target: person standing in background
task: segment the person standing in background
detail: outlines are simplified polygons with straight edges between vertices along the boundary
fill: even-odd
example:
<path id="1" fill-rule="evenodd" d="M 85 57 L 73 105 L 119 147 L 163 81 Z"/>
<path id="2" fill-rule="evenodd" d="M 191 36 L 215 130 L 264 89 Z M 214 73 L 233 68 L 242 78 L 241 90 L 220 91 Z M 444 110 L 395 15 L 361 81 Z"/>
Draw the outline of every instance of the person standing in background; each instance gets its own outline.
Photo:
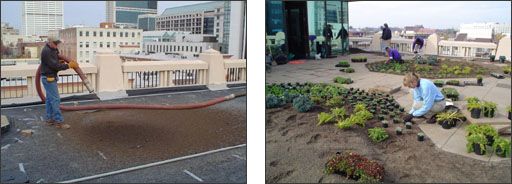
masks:
<path id="1" fill-rule="evenodd" d="M 382 31 L 381 42 L 381 51 L 386 55 L 387 53 L 385 49 L 385 48 L 390 46 L 390 44 L 392 36 L 391 31 L 388 26 L 386 22 L 384 25 L 384 27 L 381 27 Z"/>

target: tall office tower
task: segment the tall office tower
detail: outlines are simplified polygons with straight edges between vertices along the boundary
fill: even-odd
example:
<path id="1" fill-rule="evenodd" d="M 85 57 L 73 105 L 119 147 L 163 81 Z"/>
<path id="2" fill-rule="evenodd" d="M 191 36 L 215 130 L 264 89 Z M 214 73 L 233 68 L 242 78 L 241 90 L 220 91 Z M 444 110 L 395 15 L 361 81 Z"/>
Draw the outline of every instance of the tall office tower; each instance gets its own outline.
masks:
<path id="1" fill-rule="evenodd" d="M 133 28 L 137 28 L 138 20 L 138 16 L 144 14 L 157 14 L 157 1 L 106 1 L 106 18 L 107 22 L 115 23 L 114 24 L 115 27 Z"/>
<path id="2" fill-rule="evenodd" d="M 47 35 L 48 31 L 55 30 L 59 30 L 64 28 L 63 1 L 22 1 L 22 35 Z"/>

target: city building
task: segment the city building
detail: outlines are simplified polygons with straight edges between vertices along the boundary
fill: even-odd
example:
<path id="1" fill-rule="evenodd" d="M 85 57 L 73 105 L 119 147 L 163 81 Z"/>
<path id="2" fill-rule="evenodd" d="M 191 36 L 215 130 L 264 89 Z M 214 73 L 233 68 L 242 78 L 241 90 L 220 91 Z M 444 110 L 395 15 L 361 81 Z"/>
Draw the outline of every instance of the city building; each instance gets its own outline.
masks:
<path id="1" fill-rule="evenodd" d="M 266 22 L 266 36 L 274 36 L 280 32 L 284 32 L 285 36 L 284 43 L 285 53 L 291 53 L 297 58 L 311 58 L 316 52 L 317 45 L 322 45 L 325 41 L 323 34 L 324 27 L 328 24 L 332 26 L 333 39 L 331 45 L 333 53 L 348 52 L 348 39 L 344 40 L 343 45 L 340 40 L 334 40 L 342 27 L 348 31 L 349 30 L 348 19 L 348 1 L 294 1 L 272 0 L 266 0 Z M 276 44 L 276 48 L 280 46 Z"/>
<path id="2" fill-rule="evenodd" d="M 223 24 L 224 28 L 221 45 L 219 49 L 222 53 L 231 55 L 236 58 L 241 59 L 246 59 L 247 51 L 247 18 L 247 5 L 245 1 L 224 1 L 224 17 Z"/>
<path id="3" fill-rule="evenodd" d="M 138 16 L 137 28 L 140 29 L 142 29 L 144 31 L 154 31 L 156 26 L 155 24 L 156 16 L 158 15 L 154 14 L 143 14 Z"/>
<path id="4" fill-rule="evenodd" d="M 159 16 L 156 19 L 156 30 L 161 31 L 186 31 L 192 34 L 212 35 L 217 37 L 217 40 L 221 41 L 222 39 L 224 27 L 223 23 L 224 21 L 224 1 L 215 1 L 213 2 L 201 3 L 183 6 L 168 8 Z"/>
<path id="5" fill-rule="evenodd" d="M 43 49 L 46 44 L 46 42 L 28 42 L 26 43 L 22 42 L 18 42 L 16 47 L 17 49 L 17 53 L 21 54 L 23 57 L 24 58 L 40 58 L 42 49 Z"/>
<path id="6" fill-rule="evenodd" d="M 86 62 L 84 63 L 94 62 L 94 57 L 97 51 L 105 49 L 109 49 L 116 53 L 137 53 L 141 51 L 142 34 L 142 30 L 138 29 L 133 29 L 103 28 L 82 27 L 78 28 L 70 28 L 64 29 L 59 32 L 59 37 L 64 41 L 60 47 L 61 53 L 79 62 Z"/>
<path id="7" fill-rule="evenodd" d="M 49 30 L 56 30 L 64 28 L 64 18 L 63 11 L 64 13 L 63 1 L 22 1 L 22 35 L 47 35 Z"/>
<path id="8" fill-rule="evenodd" d="M 150 54 L 157 53 L 163 53 L 166 55 L 170 55 L 177 56 L 184 59 L 198 57 L 200 53 L 209 49 L 213 49 L 218 50 L 220 44 L 217 42 L 215 37 L 206 35 L 192 34 L 190 32 L 168 31 L 148 31 L 142 33 L 143 37 L 143 52 Z"/>
<path id="9" fill-rule="evenodd" d="M 120 28 L 138 28 L 138 16 L 144 14 L 157 14 L 157 1 L 106 1 L 106 22 L 114 23 L 114 26 Z"/>
<path id="10" fill-rule="evenodd" d="M 478 38 L 481 38 L 491 40 L 495 34 L 499 34 L 499 33 L 507 35 L 510 35 L 511 31 L 511 25 L 509 24 L 501 24 L 493 22 L 489 22 L 491 23 L 481 23 L 461 24 L 460 26 L 458 34 L 467 34 L 467 39 L 470 40 L 474 40 Z"/>
<path id="11" fill-rule="evenodd" d="M 9 23 L 1 22 L 1 31 L 2 35 L 17 35 L 19 34 L 19 30 L 17 29 L 15 29 L 11 26 L 9 26 Z"/>

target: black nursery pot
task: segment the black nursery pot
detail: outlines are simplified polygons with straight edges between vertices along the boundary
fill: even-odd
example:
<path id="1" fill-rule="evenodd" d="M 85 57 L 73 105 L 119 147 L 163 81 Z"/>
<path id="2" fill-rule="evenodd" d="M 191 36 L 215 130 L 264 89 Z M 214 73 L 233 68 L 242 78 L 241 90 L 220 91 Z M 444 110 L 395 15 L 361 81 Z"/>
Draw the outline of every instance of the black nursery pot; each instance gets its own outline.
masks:
<path id="1" fill-rule="evenodd" d="M 388 123 L 384 123 L 382 124 L 383 128 L 388 128 L 389 127 Z"/>
<path id="2" fill-rule="evenodd" d="M 424 141 L 424 136 L 422 135 L 417 135 L 417 140 L 420 141 Z"/>
<path id="3" fill-rule="evenodd" d="M 487 135 L 486 136 L 488 142 L 487 145 L 491 146 L 494 142 L 494 137 Z"/>
<path id="4" fill-rule="evenodd" d="M 497 147 L 496 150 L 496 155 L 498 155 L 500 157 L 505 157 L 506 156 L 505 151 L 502 150 L 501 147 Z"/>
<path id="5" fill-rule="evenodd" d="M 471 112 L 471 117 L 476 119 L 480 118 L 481 113 L 481 109 L 472 109 Z"/>
<path id="6" fill-rule="evenodd" d="M 508 115 L 508 119 L 511 120 L 512 120 L 512 112 L 509 112 Z"/>
<path id="7" fill-rule="evenodd" d="M 411 129 L 412 127 L 412 125 L 410 125 L 406 124 L 406 129 Z"/>
<path id="8" fill-rule="evenodd" d="M 402 135 L 402 131 L 396 130 L 396 134 L 398 135 Z"/>
<path id="9" fill-rule="evenodd" d="M 452 128 L 452 126 L 450 122 L 451 121 L 443 121 L 441 125 L 442 125 L 442 128 L 447 129 L 448 129 Z"/>
<path id="10" fill-rule="evenodd" d="M 480 146 L 480 144 L 474 143 L 473 142 L 473 147 L 475 154 L 479 155 L 483 155 L 485 154 L 485 150 L 482 150 Z"/>
<path id="11" fill-rule="evenodd" d="M 482 80 L 484 79 L 477 79 L 477 84 L 482 84 Z"/>

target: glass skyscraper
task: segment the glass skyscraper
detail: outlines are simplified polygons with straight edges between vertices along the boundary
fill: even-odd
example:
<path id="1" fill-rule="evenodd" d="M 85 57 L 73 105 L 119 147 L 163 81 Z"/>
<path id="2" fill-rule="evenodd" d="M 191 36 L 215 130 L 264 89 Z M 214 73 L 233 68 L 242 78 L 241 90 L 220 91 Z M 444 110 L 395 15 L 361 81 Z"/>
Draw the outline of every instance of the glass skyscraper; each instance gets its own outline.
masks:
<path id="1" fill-rule="evenodd" d="M 145 14 L 157 14 L 157 1 L 106 1 L 106 10 L 107 22 L 113 22 L 117 27 L 124 26 L 130 28 L 137 28 L 138 24 L 138 16 Z"/>
<path id="2" fill-rule="evenodd" d="M 298 58 L 304 58 L 311 57 L 317 50 L 316 46 L 317 42 L 321 44 L 325 41 L 323 34 L 326 24 L 331 25 L 333 36 L 331 43 L 332 53 L 348 53 L 348 39 L 335 39 L 343 27 L 348 32 L 349 23 L 348 20 L 348 1 L 293 1 L 271 0 L 266 0 L 266 34 L 268 38 L 272 38 L 281 31 L 285 34 L 284 45 L 280 45 L 283 41 L 277 42 L 271 41 L 266 45 L 270 45 L 274 48 L 278 48 L 285 53 L 290 53 Z"/>

